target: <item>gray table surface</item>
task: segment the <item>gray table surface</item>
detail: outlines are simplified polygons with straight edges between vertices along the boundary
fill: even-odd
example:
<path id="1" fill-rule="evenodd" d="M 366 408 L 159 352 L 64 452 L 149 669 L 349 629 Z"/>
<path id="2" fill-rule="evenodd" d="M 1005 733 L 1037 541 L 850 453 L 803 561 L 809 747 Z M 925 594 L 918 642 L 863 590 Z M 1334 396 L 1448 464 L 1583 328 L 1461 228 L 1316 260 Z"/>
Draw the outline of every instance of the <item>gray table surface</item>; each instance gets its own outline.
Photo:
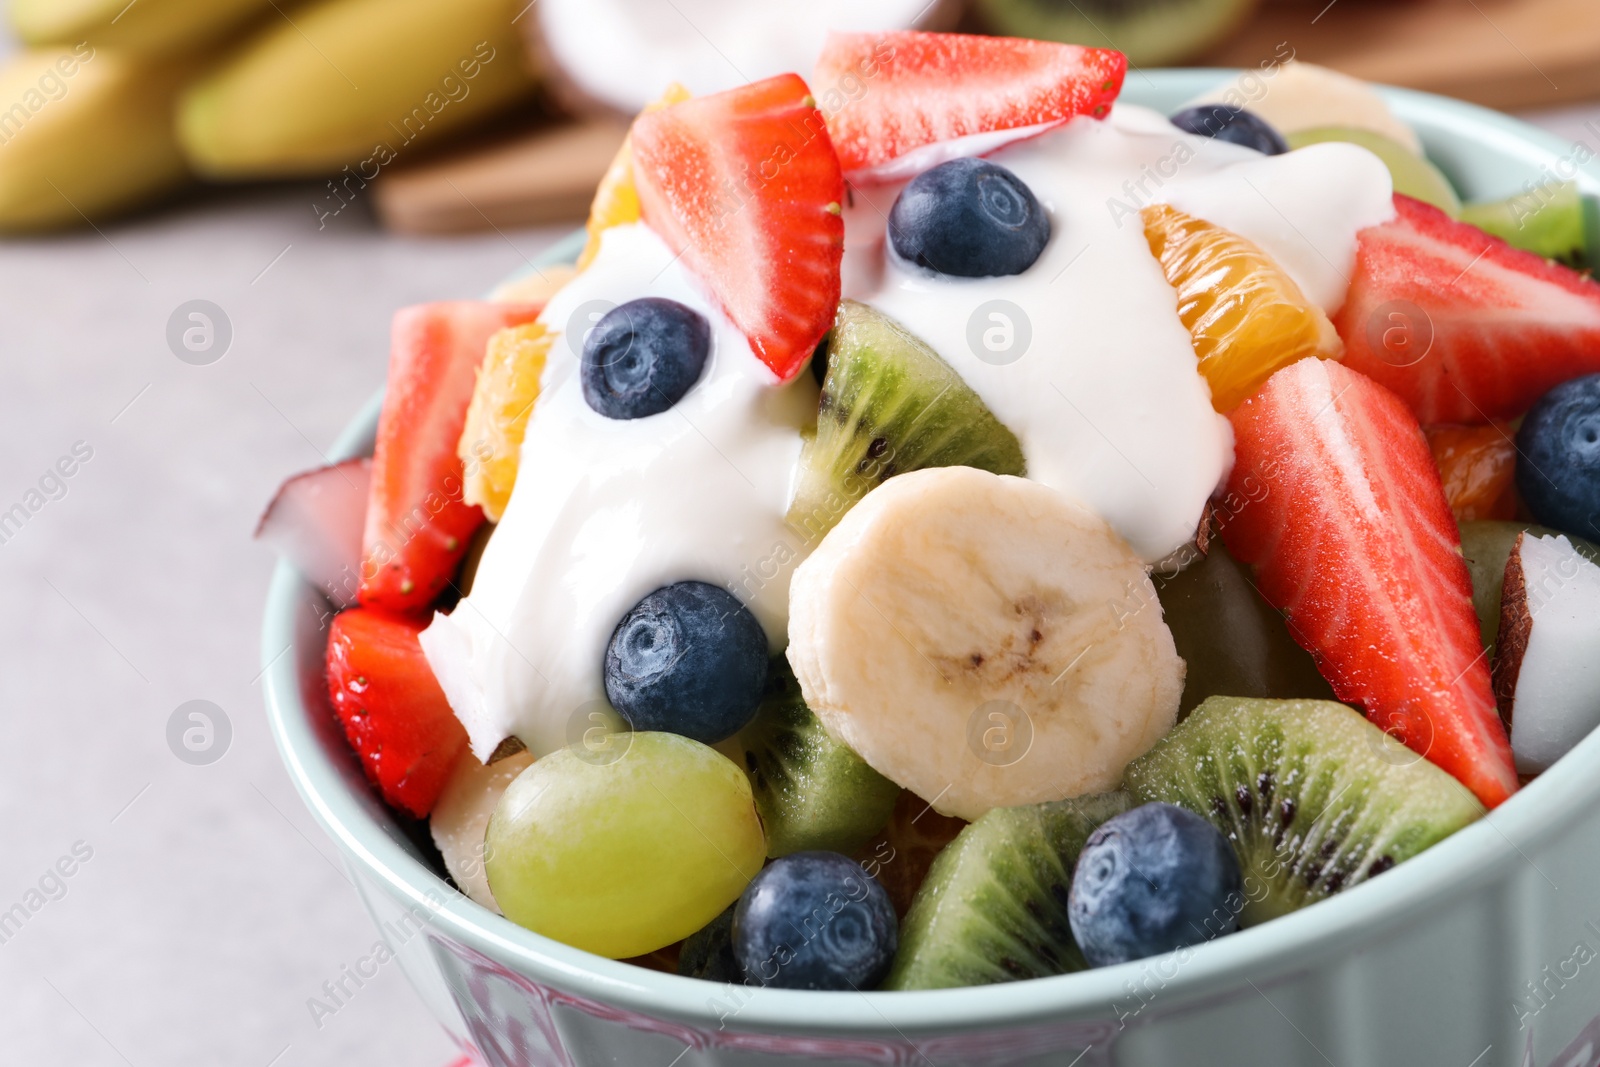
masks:
<path id="1" fill-rule="evenodd" d="M 9 828 L 0 852 L 0 913 L 46 882 L 48 901 L 0 947 L 0 1062 L 8 1064 L 442 1067 L 456 1055 L 391 964 L 333 1016 L 315 1020 L 307 1001 L 373 944 L 374 932 L 324 838 L 286 780 L 263 718 L 257 654 L 258 623 L 272 556 L 249 538 L 261 508 L 285 474 L 312 465 L 384 377 L 389 314 L 408 302 L 479 295 L 561 235 L 553 229 L 422 241 L 383 234 L 362 204 L 319 230 L 311 206 L 321 194 L 310 184 L 194 196 L 132 221 L 50 240 L 0 242 L 0 512 L 21 501 L 74 446 L 93 454 L 0 550 L 0 706 L 10 739 L 0 747 L 0 809 Z M 211 300 L 224 310 L 235 333 L 227 355 L 207 367 L 181 363 L 165 340 L 169 315 L 189 299 Z M 233 728 L 226 756 L 207 767 L 182 763 L 168 747 L 167 722 L 179 705 L 198 698 L 218 704 Z M 1542 125 L 1595 146 L 1597 107 L 1534 115 Z M 45 876 L 74 847 L 93 856 L 59 884 Z"/>

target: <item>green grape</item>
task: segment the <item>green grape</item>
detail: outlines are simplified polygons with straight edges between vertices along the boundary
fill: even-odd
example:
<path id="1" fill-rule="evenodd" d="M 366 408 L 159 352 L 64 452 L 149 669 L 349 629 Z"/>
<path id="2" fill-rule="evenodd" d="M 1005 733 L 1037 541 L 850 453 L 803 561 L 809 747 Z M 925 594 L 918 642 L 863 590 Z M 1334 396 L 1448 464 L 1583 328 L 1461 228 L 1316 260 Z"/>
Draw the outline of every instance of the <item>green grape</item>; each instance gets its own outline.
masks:
<path id="1" fill-rule="evenodd" d="M 698 931 L 733 903 L 762 866 L 767 847 L 747 776 L 735 763 L 700 742 L 665 732 L 615 734 L 604 747 L 571 746 L 538 760 L 511 783 L 490 819 L 486 840 L 486 870 L 494 896 L 508 919 L 571 946 L 616 959 L 651 953 Z"/>

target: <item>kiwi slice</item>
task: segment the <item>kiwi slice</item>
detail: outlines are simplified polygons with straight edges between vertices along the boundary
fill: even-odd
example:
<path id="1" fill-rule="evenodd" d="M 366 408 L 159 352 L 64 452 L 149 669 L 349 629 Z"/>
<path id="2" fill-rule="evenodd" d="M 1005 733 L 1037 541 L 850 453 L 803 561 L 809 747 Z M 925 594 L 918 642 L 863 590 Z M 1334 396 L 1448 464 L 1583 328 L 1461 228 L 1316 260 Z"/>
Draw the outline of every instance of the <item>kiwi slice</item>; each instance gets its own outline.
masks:
<path id="1" fill-rule="evenodd" d="M 818 540 L 866 493 L 895 474 L 923 468 L 966 465 L 1000 474 L 1023 475 L 1025 465 L 1020 443 L 952 369 L 933 350 L 893 320 L 864 304 L 847 300 L 840 304 L 829 338 L 816 432 L 805 441 L 795 496 L 787 520 L 809 540 Z"/>
<path id="2" fill-rule="evenodd" d="M 1229 554 L 1219 538 L 1212 537 L 1205 555 L 1175 575 L 1155 575 L 1157 594 L 1178 653 L 1188 666 L 1179 715 L 1185 715 L 1210 696 L 1221 695 L 1273 698 L 1334 699 L 1334 693 L 1311 657 L 1291 636 L 1285 618 L 1260 595 L 1246 568 Z"/>
<path id="3" fill-rule="evenodd" d="M 1102 823 L 1133 806 L 1128 795 L 1118 792 L 1030 806 L 994 809 L 967 827 L 939 854 L 900 929 L 900 945 L 892 971 L 881 988 L 895 990 L 946 988 L 1007 982 L 1084 970 L 1088 966 L 1071 932 L 1066 902 L 1076 860 L 1091 832 Z"/>
<path id="4" fill-rule="evenodd" d="M 1432 204 L 1454 218 L 1462 213 L 1462 204 L 1456 191 L 1444 174 L 1431 162 L 1398 142 L 1375 131 L 1354 127 L 1331 126 L 1294 131 L 1284 135 L 1291 148 L 1300 148 L 1311 144 L 1331 142 L 1351 143 L 1367 149 L 1379 158 L 1389 170 L 1395 191 Z"/>
<path id="5" fill-rule="evenodd" d="M 721 983 L 744 984 L 745 977 L 733 951 L 732 925 L 737 901 L 707 925 L 684 941 L 677 962 L 676 971 L 679 975 Z"/>
<path id="6" fill-rule="evenodd" d="M 763 699 L 751 723 L 736 736 L 752 786 L 757 809 L 766 831 L 770 859 L 800 851 L 823 850 L 852 855 L 886 827 L 901 788 L 871 768 L 847 746 L 831 737 L 804 702 L 798 684 L 785 658 L 771 660 Z"/>
<path id="7" fill-rule="evenodd" d="M 1519 535 L 1525 531 L 1534 536 L 1567 536 L 1579 553 L 1600 565 L 1600 547 L 1584 539 L 1539 525 L 1509 521 L 1485 520 L 1471 520 L 1460 523 L 1462 553 L 1467 562 L 1472 581 L 1474 607 L 1480 623 L 1481 639 L 1485 648 L 1492 650 L 1496 643 L 1500 623 L 1502 593 L 1507 561 Z"/>
<path id="8" fill-rule="evenodd" d="M 1180 805 L 1211 820 L 1233 843 L 1243 869 L 1245 897 L 1240 923 L 1249 926 L 1280 916 L 1367 880 L 1412 857 L 1485 814 L 1485 807 L 1453 777 L 1391 738 L 1352 708 L 1328 701 L 1280 701 L 1213 696 L 1126 771 L 1125 786 L 1139 802 L 1161 801 Z"/>
<path id="9" fill-rule="evenodd" d="M 1222 42 L 1258 6 L 1259 0 L 979 0 L 975 8 L 987 28 L 1007 36 L 1051 40 L 1116 49 L 1126 53 L 1132 66 L 1165 65 L 1191 58 Z"/>
<path id="10" fill-rule="evenodd" d="M 1575 183 L 1562 182 L 1497 201 L 1471 204 L 1463 207 L 1460 218 L 1516 247 L 1579 269 L 1593 267 L 1600 263 L 1600 207 L 1594 198 L 1583 196 Z"/>

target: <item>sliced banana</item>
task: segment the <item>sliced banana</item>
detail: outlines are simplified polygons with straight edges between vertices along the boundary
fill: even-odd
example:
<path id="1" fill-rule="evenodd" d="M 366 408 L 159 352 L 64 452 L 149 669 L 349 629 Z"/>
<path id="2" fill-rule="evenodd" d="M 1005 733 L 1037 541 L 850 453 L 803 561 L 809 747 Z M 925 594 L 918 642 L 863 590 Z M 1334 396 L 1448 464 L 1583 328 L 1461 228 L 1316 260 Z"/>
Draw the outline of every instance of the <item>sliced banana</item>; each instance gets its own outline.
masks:
<path id="1" fill-rule="evenodd" d="M 1068 798 L 1118 787 L 1127 764 L 1148 749 L 1175 724 L 1185 673 L 1146 570 L 1131 548 L 1103 520 L 1073 499 L 1038 483 L 961 466 L 911 472 L 889 480 L 854 507 L 795 572 L 791 589 L 789 657 L 807 702 L 828 729 L 880 773 L 922 797 L 941 813 L 974 820 L 993 808 Z"/>
<path id="2" fill-rule="evenodd" d="M 1220 86 L 1197 97 L 1191 104 L 1225 103 L 1251 110 L 1283 134 L 1320 127 L 1340 126 L 1371 130 L 1396 141 L 1419 156 L 1423 150 L 1418 136 L 1412 128 L 1395 116 L 1378 92 L 1367 82 L 1315 64 L 1289 61 L 1267 72 L 1249 69 Z"/>
<path id="3" fill-rule="evenodd" d="M 481 764 L 470 751 L 463 754 L 431 814 L 430 827 L 433 839 L 442 856 L 446 869 L 458 886 L 470 899 L 499 914 L 500 910 L 489 887 L 485 867 L 485 840 L 488 821 L 502 795 L 517 776 L 534 762 L 533 755 L 523 751 L 487 765 Z"/>

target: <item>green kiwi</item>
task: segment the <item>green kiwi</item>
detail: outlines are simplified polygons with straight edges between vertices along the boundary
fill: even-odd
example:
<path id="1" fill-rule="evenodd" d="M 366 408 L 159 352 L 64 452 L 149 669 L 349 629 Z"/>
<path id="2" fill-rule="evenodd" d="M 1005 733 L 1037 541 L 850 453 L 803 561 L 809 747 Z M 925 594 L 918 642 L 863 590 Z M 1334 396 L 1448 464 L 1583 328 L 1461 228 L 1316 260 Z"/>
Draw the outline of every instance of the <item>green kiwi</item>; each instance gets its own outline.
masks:
<path id="1" fill-rule="evenodd" d="M 1020 443 L 954 370 L 931 349 L 896 322 L 862 303 L 842 301 L 830 334 L 816 430 L 805 442 L 795 496 L 787 520 L 809 540 L 819 539 L 868 491 L 895 474 L 930 467 L 969 465 L 999 474 L 1022 475 L 1026 470 Z"/>
<path id="2" fill-rule="evenodd" d="M 1355 127 L 1328 126 L 1285 133 L 1285 139 L 1291 148 L 1299 148 L 1312 144 L 1330 142 L 1352 143 L 1369 150 L 1381 160 L 1390 172 L 1394 191 L 1432 204 L 1454 218 L 1461 214 L 1462 204 L 1454 188 L 1442 172 L 1428 160 L 1396 141 L 1377 132 Z"/>
<path id="3" fill-rule="evenodd" d="M 1159 601 L 1179 654 L 1188 666 L 1179 714 L 1186 714 L 1211 695 L 1275 698 L 1334 699 L 1334 692 L 1318 670 L 1312 656 L 1293 640 L 1283 615 L 1264 599 L 1253 584 L 1248 570 L 1231 556 L 1218 538 L 1211 538 L 1207 554 L 1175 575 L 1154 575 Z"/>
<path id="4" fill-rule="evenodd" d="M 1213 696 L 1126 771 L 1125 786 L 1139 802 L 1162 801 L 1182 806 L 1212 821 L 1232 842 L 1243 869 L 1245 897 L 1240 923 L 1248 926 L 1282 915 L 1364 881 L 1412 857 L 1485 814 L 1484 806 L 1453 777 L 1391 738 L 1349 706 L 1325 701 L 1278 701 Z"/>
<path id="5" fill-rule="evenodd" d="M 1542 526 L 1511 521 L 1471 520 L 1460 523 L 1462 552 L 1467 562 L 1472 581 L 1474 607 L 1480 623 L 1481 639 L 1485 648 L 1492 650 L 1497 640 L 1501 611 L 1501 599 L 1507 560 L 1519 535 L 1526 531 L 1535 536 L 1566 536 L 1578 551 L 1600 564 L 1600 547 L 1584 539 Z"/>
<path id="6" fill-rule="evenodd" d="M 1259 0 L 978 0 L 976 10 L 986 27 L 1004 35 L 1058 41 L 1116 49 L 1126 53 L 1132 66 L 1167 65 L 1197 56 L 1227 38 L 1258 5 Z"/>
<path id="7" fill-rule="evenodd" d="M 1068 891 L 1078 855 L 1095 827 L 1132 806 L 1129 796 L 1120 792 L 1022 807 L 994 809 L 968 826 L 937 856 L 902 925 L 896 961 L 882 988 L 892 990 L 948 988 L 1022 980 L 1084 970 L 1088 966 L 1071 932 L 1067 911 Z"/>
<path id="8" fill-rule="evenodd" d="M 1600 207 L 1594 198 L 1582 195 L 1574 182 L 1556 183 L 1498 201 L 1470 204 L 1462 208 L 1461 219 L 1507 241 L 1510 245 L 1579 269 L 1600 264 Z"/>
<path id="9" fill-rule="evenodd" d="M 708 924 L 683 942 L 677 965 L 678 975 L 722 983 L 743 984 L 744 976 L 733 952 L 732 927 L 736 905 L 731 905 Z"/>
<path id="10" fill-rule="evenodd" d="M 788 662 L 780 656 L 770 663 L 764 697 L 751 723 L 736 736 L 768 840 L 768 856 L 774 858 L 805 850 L 825 850 L 852 855 L 886 827 L 901 789 L 869 766 L 847 746 L 831 737 L 806 705 Z"/>

